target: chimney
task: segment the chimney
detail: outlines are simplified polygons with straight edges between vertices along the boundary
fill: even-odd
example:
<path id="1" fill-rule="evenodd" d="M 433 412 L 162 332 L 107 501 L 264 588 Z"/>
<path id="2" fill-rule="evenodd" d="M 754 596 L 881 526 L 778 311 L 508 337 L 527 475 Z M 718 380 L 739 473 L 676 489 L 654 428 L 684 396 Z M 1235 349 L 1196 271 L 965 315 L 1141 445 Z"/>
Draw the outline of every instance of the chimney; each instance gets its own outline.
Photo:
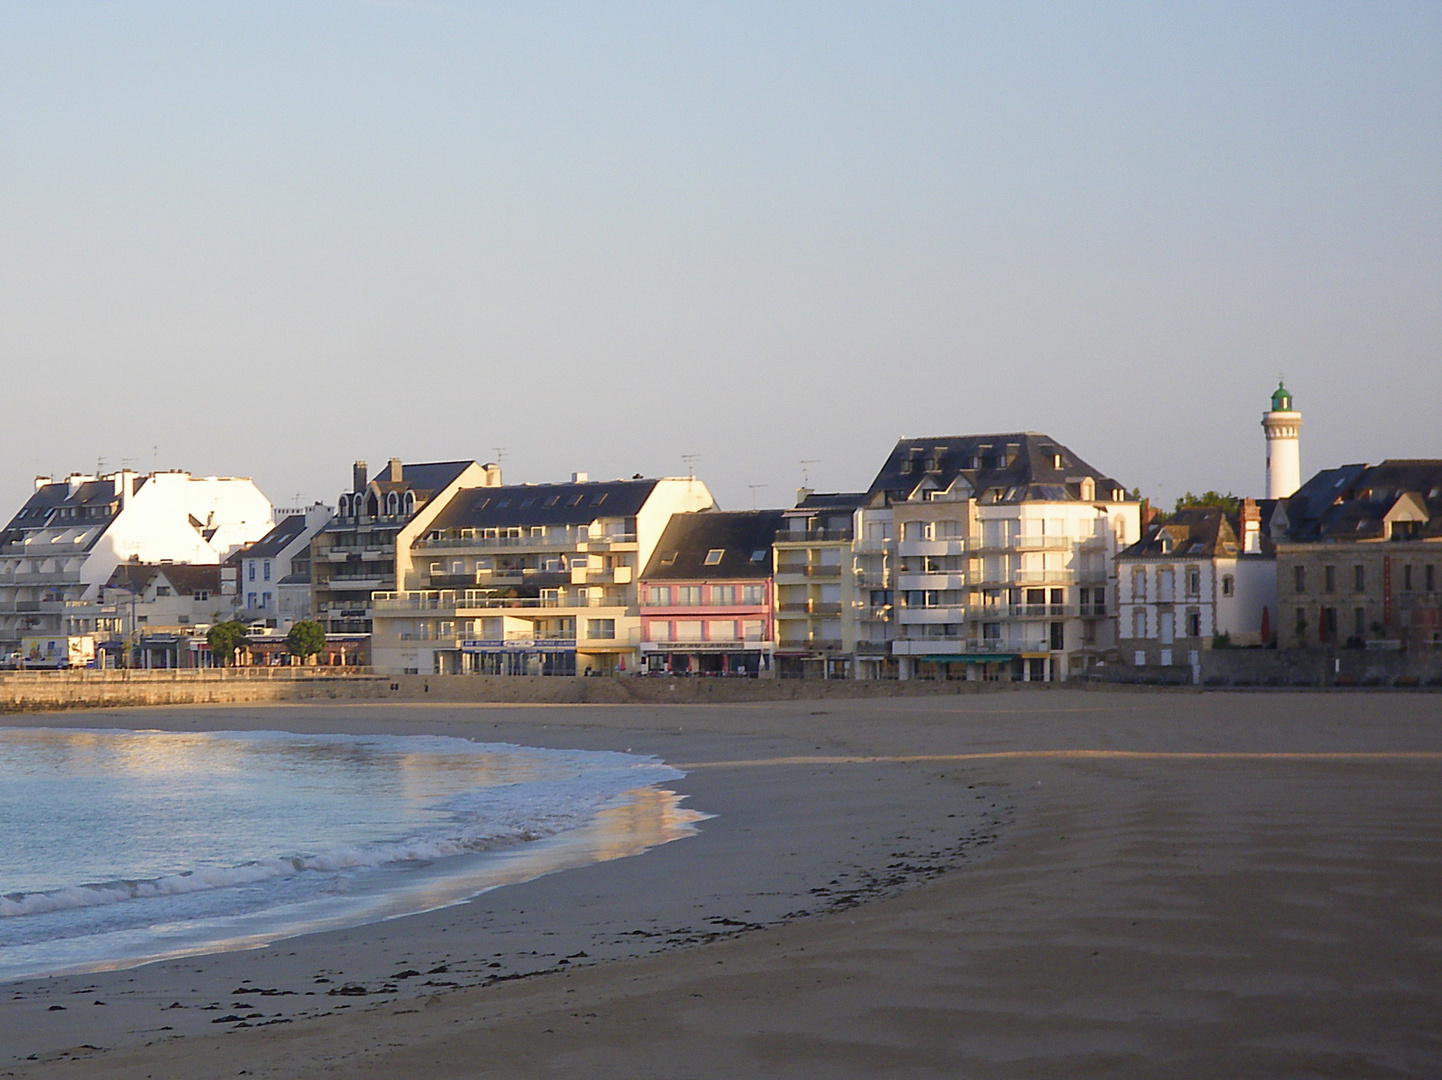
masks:
<path id="1" fill-rule="evenodd" d="M 387 473 L 387 479 L 392 482 L 401 482 L 403 478 L 403 466 L 400 458 L 390 458 Z"/>
<path id="2" fill-rule="evenodd" d="M 353 492 L 357 493 L 361 493 L 365 491 L 368 483 L 368 474 L 367 463 L 364 461 L 356 461 L 353 465 Z"/>
<path id="3" fill-rule="evenodd" d="M 586 472 L 573 472 L 571 478 L 571 483 L 583 483 L 589 481 L 589 474 Z"/>
<path id="4" fill-rule="evenodd" d="M 484 487 L 497 487 L 502 486 L 502 474 L 500 464 L 495 462 L 488 462 L 483 466 L 485 474 Z"/>
<path id="5" fill-rule="evenodd" d="M 1242 551 L 1248 553 L 1256 553 L 1260 551 L 1260 511 L 1257 502 L 1250 498 L 1244 498 L 1240 511 L 1241 541 Z"/>
<path id="6" fill-rule="evenodd" d="M 49 485 L 53 482 L 53 478 L 49 476 L 44 476 L 36 475 L 34 482 L 35 490 L 40 490 Z"/>
<path id="7" fill-rule="evenodd" d="M 796 488 L 796 505 L 798 506 L 805 501 L 806 498 L 813 494 L 813 489 L 804 486 Z"/>

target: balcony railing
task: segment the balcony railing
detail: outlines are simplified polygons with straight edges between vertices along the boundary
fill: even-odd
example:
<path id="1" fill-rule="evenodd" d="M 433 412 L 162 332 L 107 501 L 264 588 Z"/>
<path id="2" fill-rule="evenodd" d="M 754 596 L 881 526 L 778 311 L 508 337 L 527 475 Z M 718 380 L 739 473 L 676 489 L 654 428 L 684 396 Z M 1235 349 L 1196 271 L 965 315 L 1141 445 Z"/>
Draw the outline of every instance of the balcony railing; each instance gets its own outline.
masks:
<path id="1" fill-rule="evenodd" d="M 777 530 L 773 541 L 778 544 L 825 542 L 850 542 L 853 538 L 853 530 L 849 528 L 838 529 L 782 530 Z"/>
<path id="2" fill-rule="evenodd" d="M 1078 607 L 1073 605 L 1032 604 L 1010 605 L 1009 613 L 1012 618 L 1057 618 L 1076 617 L 1080 614 Z"/>
<path id="3" fill-rule="evenodd" d="M 785 603 L 778 605 L 776 609 L 779 614 L 788 615 L 800 614 L 813 615 L 839 615 L 842 608 L 841 602 L 809 601 L 799 603 Z"/>

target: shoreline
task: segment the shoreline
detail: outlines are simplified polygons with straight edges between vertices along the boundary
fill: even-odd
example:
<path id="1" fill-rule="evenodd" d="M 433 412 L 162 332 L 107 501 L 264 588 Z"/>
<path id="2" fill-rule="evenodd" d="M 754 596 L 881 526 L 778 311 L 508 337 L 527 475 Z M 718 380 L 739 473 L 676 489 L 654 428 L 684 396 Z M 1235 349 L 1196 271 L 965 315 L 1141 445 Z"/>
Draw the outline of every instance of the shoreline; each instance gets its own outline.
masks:
<path id="1" fill-rule="evenodd" d="M 6 716 L 7 726 L 146 726 L 471 734 L 479 740 L 644 752 L 691 768 L 675 785 L 690 809 L 717 814 L 695 835 L 638 855 L 509 886 L 455 907 L 234 953 L 4 987 L 0 1016 L 1 1076 L 234 1075 L 239 1068 L 298 1077 L 342 1061 L 347 1075 L 472 1076 L 480 1039 L 493 1075 L 542 1075 L 563 1063 L 592 1075 L 936 1075 L 1155 1075 L 1185 1062 L 1197 1074 L 1285 1071 L 1361 1060 L 1377 1075 L 1413 1075 L 1396 1064 L 1442 1061 L 1422 1019 L 1442 1007 L 1441 917 L 1425 900 L 1442 881 L 1442 849 L 1428 813 L 1442 768 L 1442 708 L 1430 695 L 1150 695 L 1056 690 L 1044 694 L 618 707 L 370 703 L 244 706 Z M 1384 1013 L 1364 1022 L 1369 994 Z M 1266 1001 L 1276 1021 L 1251 1015 Z M 1245 1038 L 1220 1038 L 1228 1023 Z"/>

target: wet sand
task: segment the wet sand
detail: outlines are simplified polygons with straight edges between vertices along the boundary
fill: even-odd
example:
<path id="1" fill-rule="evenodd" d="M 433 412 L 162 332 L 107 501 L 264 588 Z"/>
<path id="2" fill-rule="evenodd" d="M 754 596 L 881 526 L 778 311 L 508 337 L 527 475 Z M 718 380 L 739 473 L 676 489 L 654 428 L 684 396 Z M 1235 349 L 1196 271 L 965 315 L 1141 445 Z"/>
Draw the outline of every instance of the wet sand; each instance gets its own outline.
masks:
<path id="1" fill-rule="evenodd" d="M 717 815 L 695 836 L 626 858 L 509 886 L 457 907 L 256 950 L 0 987 L 0 1076 L 465 1076 L 1438 1076 L 1442 1066 L 1442 696 L 1422 694 L 1222 694 L 1032 690 L 929 699 L 693 707 L 380 705 L 171 709 L 6 719 L 56 725 L 463 734 L 486 740 L 650 752 L 689 770 L 676 786 L 692 807 Z"/>

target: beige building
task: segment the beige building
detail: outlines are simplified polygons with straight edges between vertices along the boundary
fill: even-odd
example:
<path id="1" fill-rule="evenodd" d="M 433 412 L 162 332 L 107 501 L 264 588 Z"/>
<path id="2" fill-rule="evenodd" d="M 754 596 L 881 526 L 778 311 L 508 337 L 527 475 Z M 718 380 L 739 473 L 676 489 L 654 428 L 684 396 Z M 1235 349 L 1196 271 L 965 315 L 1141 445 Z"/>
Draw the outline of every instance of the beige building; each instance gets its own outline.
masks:
<path id="1" fill-rule="evenodd" d="M 521 485 L 455 491 L 421 529 L 410 531 L 396 555 L 399 587 L 374 593 L 373 665 L 380 671 L 400 673 L 578 674 L 636 672 L 640 659 L 641 625 L 637 582 L 673 514 L 710 509 L 715 503 L 703 482 L 691 477 L 593 482 L 578 473 L 570 483 Z"/>
<path id="2" fill-rule="evenodd" d="M 854 549 L 856 636 L 868 652 L 858 652 L 857 675 L 894 673 L 899 678 L 1055 680 L 1084 671 L 1115 648 L 1113 557 L 1139 535 L 1140 507 L 1117 483 L 1044 434 L 1016 433 L 899 440 L 872 484 L 857 518 L 858 540 Z M 878 658 L 877 642 L 890 647 Z"/>
<path id="3" fill-rule="evenodd" d="M 866 498 L 865 493 L 818 493 L 800 488 L 796 507 L 784 512 L 782 525 L 773 543 L 777 674 L 783 677 L 844 678 L 861 674 L 857 661 L 859 585 L 855 562 L 855 518 Z"/>
<path id="4" fill-rule="evenodd" d="M 1273 513 L 1271 532 L 1276 545 L 1279 604 L 1278 638 L 1281 648 L 1330 647 L 1413 649 L 1442 647 L 1442 460 L 1387 460 L 1378 465 L 1350 465 L 1318 473 Z"/>
<path id="5" fill-rule="evenodd" d="M 340 495 L 335 516 L 310 540 L 311 614 L 332 634 L 369 634 L 372 630 L 372 593 L 396 589 L 398 551 L 409 553 L 412 538 L 424 533 L 437 513 L 461 490 L 500 484 L 500 467 L 467 461 L 408 464 L 392 458 L 384 470 L 368 479 L 366 462 L 354 463 L 351 490 Z"/>

